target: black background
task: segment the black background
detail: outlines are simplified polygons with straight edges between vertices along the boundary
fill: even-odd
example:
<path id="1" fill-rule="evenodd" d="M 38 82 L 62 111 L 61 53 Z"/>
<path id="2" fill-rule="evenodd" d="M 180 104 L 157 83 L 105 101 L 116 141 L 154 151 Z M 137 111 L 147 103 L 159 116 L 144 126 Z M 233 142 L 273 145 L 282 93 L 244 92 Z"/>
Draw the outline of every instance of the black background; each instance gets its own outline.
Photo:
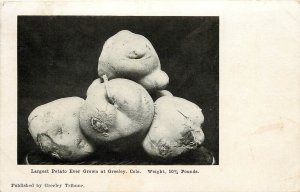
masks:
<path id="1" fill-rule="evenodd" d="M 87 88 L 97 76 L 97 62 L 105 40 L 119 31 L 125 29 L 142 35 L 149 39 L 156 50 L 161 62 L 162 69 L 169 75 L 170 82 L 167 88 L 173 95 L 184 98 L 199 105 L 203 112 L 205 119 L 203 128 L 206 138 L 204 146 L 213 152 L 218 165 L 219 153 L 219 63 L 219 17 L 145 17 L 91 16 L 18 16 L 18 23 L 18 150 L 18 164 L 22 164 L 25 156 L 28 152 L 36 147 L 28 131 L 27 119 L 31 111 L 38 106 L 63 97 L 77 96 L 85 98 Z"/>

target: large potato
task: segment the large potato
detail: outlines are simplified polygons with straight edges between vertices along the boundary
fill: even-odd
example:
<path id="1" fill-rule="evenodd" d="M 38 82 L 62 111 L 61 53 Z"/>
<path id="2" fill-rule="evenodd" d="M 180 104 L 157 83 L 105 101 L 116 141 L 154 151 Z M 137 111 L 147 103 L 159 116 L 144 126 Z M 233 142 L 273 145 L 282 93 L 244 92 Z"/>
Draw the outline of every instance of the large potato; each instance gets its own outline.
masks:
<path id="1" fill-rule="evenodd" d="M 101 54 L 99 58 L 98 67 L 98 74 L 100 78 L 104 75 L 107 75 L 108 79 L 120 78 L 124 78 L 132 80 L 140 84 L 149 91 L 159 90 L 163 89 L 168 85 L 169 81 L 169 77 L 165 72 L 161 70 L 161 66 L 160 61 L 156 52 L 149 40 L 143 36 L 138 34 L 133 33 L 127 30 L 122 30 L 107 40 L 104 45 Z"/>
<path id="2" fill-rule="evenodd" d="M 115 151 L 123 151 L 126 149 L 135 147 L 140 145 L 150 126 L 154 115 L 154 106 L 153 101 L 148 92 L 140 85 L 128 79 L 115 79 L 101 83 L 100 79 L 96 79 L 88 88 L 86 101 L 80 111 L 80 126 L 89 139 L 98 145 L 104 145 Z"/>
<path id="3" fill-rule="evenodd" d="M 83 135 L 79 126 L 79 109 L 84 104 L 84 100 L 78 97 L 70 97 L 68 98 L 62 98 L 40 106 L 34 109 L 31 113 L 28 118 L 28 122 L 29 130 L 34 140 L 41 150 L 46 153 L 51 155 L 56 158 L 64 160 L 74 161 L 86 157 L 94 151 L 94 147 L 89 143 Z"/>
<path id="4" fill-rule="evenodd" d="M 146 152 L 152 157 L 158 160 L 166 161 L 171 159 L 191 150 L 195 149 L 203 143 L 204 139 L 204 135 L 201 126 L 204 120 L 204 117 L 200 108 L 195 104 L 189 101 L 182 98 L 171 96 L 164 96 L 157 99 L 155 103 L 155 116 L 149 131 L 143 142 L 143 147 Z"/>

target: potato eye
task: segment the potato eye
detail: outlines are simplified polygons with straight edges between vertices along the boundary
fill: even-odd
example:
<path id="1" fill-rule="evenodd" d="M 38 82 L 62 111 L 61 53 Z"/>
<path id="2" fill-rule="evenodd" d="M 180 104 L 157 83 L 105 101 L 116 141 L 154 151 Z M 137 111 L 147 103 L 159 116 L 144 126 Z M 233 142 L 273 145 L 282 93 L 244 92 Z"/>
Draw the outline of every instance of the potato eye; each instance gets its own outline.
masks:
<path id="1" fill-rule="evenodd" d="M 108 133 L 109 129 L 107 125 L 99 119 L 94 117 L 92 117 L 91 120 L 91 125 L 93 129 L 100 133 L 105 137 L 108 137 L 109 135 Z"/>
<path id="2" fill-rule="evenodd" d="M 158 151 L 161 156 L 167 156 L 170 152 L 171 147 L 164 141 L 163 140 L 159 140 L 158 144 L 157 142 Z"/>

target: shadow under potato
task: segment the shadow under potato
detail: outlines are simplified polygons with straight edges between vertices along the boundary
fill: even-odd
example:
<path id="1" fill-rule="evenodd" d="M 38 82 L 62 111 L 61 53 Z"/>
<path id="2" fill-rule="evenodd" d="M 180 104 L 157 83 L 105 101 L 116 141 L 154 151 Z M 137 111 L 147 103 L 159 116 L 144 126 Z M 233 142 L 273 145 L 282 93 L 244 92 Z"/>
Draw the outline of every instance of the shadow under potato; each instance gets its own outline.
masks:
<path id="1" fill-rule="evenodd" d="M 27 154 L 23 162 L 28 165 L 57 165 L 61 164 L 72 165 L 154 165 L 158 164 L 163 165 L 214 165 L 215 163 L 214 157 L 212 153 L 207 149 L 202 146 L 195 150 L 186 153 L 169 161 L 158 161 L 149 157 L 143 150 L 142 148 L 138 148 L 137 150 L 129 152 L 124 153 L 120 153 L 102 150 L 99 150 L 95 153 L 84 159 L 78 161 L 72 162 L 65 161 L 59 160 L 44 153 L 37 149 Z"/>

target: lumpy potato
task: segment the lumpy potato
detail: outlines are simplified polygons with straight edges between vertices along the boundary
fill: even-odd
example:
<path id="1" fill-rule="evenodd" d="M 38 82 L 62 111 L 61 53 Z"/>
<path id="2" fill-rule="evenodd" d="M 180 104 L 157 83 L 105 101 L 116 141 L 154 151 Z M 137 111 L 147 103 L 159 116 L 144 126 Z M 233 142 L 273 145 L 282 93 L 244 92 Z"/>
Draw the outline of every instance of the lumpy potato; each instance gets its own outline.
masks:
<path id="1" fill-rule="evenodd" d="M 197 105 L 185 99 L 173 96 L 163 96 L 155 101 L 155 115 L 152 124 L 148 133 L 143 142 L 143 147 L 146 153 L 150 156 L 158 160 L 167 161 L 172 159 L 191 150 L 194 150 L 201 145 L 204 141 L 204 135 L 201 126 L 204 120 L 204 115 L 203 117 L 202 111 Z"/>
<path id="2" fill-rule="evenodd" d="M 75 161 L 83 158 L 94 152 L 94 148 L 82 133 L 79 124 L 79 111 L 84 102 L 84 100 L 78 97 L 69 97 L 67 98 L 62 98 L 40 106 L 34 109 L 31 113 L 28 118 L 28 124 L 29 130 L 34 140 L 41 150 L 42 151 L 56 158 L 64 160 Z"/>

